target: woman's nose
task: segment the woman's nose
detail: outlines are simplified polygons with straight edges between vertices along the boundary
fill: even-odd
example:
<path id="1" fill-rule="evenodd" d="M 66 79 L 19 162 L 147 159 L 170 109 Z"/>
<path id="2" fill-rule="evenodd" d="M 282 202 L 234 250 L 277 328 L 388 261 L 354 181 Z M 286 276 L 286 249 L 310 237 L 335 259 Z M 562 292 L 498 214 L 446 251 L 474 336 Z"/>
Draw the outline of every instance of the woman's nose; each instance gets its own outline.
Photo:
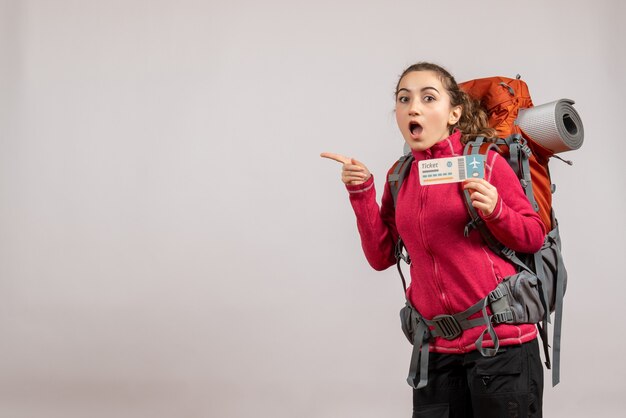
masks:
<path id="1" fill-rule="evenodd" d="M 410 106 L 409 109 L 409 115 L 419 115 L 421 112 L 419 104 L 417 101 L 413 101 Z"/>

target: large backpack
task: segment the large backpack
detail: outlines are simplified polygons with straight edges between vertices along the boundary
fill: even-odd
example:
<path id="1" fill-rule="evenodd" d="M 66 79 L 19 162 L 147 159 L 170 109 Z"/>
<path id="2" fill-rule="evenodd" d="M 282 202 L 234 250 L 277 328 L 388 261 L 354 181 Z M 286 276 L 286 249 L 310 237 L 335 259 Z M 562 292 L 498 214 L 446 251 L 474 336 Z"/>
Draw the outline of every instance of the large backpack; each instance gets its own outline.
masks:
<path id="1" fill-rule="evenodd" d="M 483 356 L 494 356 L 499 348 L 498 339 L 492 325 L 502 323 L 536 323 L 543 343 L 546 367 L 552 370 L 552 385 L 558 384 L 560 377 L 560 347 L 563 300 L 567 282 L 567 273 L 563 263 L 558 225 L 552 206 L 552 194 L 556 188 L 551 182 L 548 161 L 556 153 L 538 143 L 517 123 L 520 110 L 529 109 L 533 107 L 527 84 L 518 77 L 514 79 L 503 77 L 494 77 L 469 81 L 459 86 L 476 100 L 488 111 L 490 126 L 497 130 L 498 139 L 477 138 L 465 145 L 464 154 L 486 154 L 490 149 L 499 152 L 509 163 L 518 177 L 527 197 L 549 232 L 540 251 L 534 254 L 517 254 L 497 241 L 490 232 L 472 205 L 468 191 L 463 192 L 470 219 L 464 230 L 465 237 L 476 229 L 491 250 L 512 262 L 517 268 L 518 273 L 507 278 L 483 299 L 465 311 L 452 315 L 440 315 L 430 320 L 423 318 L 407 300 L 406 305 L 401 311 L 402 328 L 413 347 L 408 383 L 416 389 L 427 385 L 428 356 L 428 341 L 435 336 L 451 339 L 458 337 L 464 329 L 482 325 L 486 328 L 476 342 L 477 349 Z M 410 171 L 413 160 L 412 154 L 408 151 L 394 164 L 387 177 L 394 204 L 403 181 Z M 400 265 L 402 259 L 410 265 L 410 256 L 405 252 L 401 237 L 396 248 L 397 267 L 406 291 L 406 283 Z M 571 106 L 574 102 L 565 100 L 570 106 L 567 116 L 579 131 L 576 148 L 582 144 L 582 122 Z M 554 312 L 554 325 L 551 363 L 548 339 L 548 325 Z M 490 335 L 495 348 L 482 347 L 483 338 L 486 333 Z M 482 318 L 471 320 L 467 318 L 482 310 Z M 491 316 L 487 312 L 487 305 L 491 310 Z"/>

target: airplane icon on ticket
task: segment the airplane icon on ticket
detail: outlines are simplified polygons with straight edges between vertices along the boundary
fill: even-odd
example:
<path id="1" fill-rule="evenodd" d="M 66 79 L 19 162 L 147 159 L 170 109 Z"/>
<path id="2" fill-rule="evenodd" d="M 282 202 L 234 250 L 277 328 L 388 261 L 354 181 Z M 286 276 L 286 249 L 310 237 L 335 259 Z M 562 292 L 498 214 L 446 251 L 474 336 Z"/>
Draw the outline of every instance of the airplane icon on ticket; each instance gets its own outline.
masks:
<path id="1" fill-rule="evenodd" d="M 484 178 L 484 155 L 478 154 L 436 159 L 428 159 L 419 161 L 418 166 L 421 185 L 433 185 L 460 182 L 470 178 Z"/>

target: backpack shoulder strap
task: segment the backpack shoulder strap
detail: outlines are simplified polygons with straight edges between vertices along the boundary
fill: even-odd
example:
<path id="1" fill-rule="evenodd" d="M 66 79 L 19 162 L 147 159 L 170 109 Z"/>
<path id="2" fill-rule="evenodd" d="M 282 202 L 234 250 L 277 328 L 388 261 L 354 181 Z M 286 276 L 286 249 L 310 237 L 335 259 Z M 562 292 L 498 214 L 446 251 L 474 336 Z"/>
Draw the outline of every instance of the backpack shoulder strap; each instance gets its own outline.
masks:
<path id="1" fill-rule="evenodd" d="M 411 165 L 414 160 L 414 155 L 409 151 L 408 153 L 402 156 L 392 167 L 389 171 L 387 178 L 395 207 L 397 201 L 397 197 L 399 193 L 402 183 L 410 171 Z"/>
<path id="2" fill-rule="evenodd" d="M 534 196 L 532 185 L 530 163 L 529 163 L 532 152 L 525 139 L 519 134 L 513 134 L 503 140 L 509 149 L 509 164 L 517 175 L 528 199 L 535 211 L 539 211 L 539 206 Z"/>
<path id="3" fill-rule="evenodd" d="M 463 190 L 464 201 L 471 219 L 465 227 L 464 235 L 468 236 L 471 228 L 477 229 L 488 247 L 497 254 L 501 255 L 509 260 L 519 268 L 531 272 L 533 271 L 518 257 L 514 251 L 505 246 L 497 240 L 489 230 L 483 220 L 479 215 L 477 210 L 472 206 L 470 194 L 469 190 Z M 484 137 L 478 137 L 474 140 L 467 143 L 464 149 L 464 155 L 481 154 L 486 156 L 491 149 L 501 154 L 501 151 L 498 145 L 505 145 L 504 140 L 499 139 L 494 142 L 487 142 Z"/>
<path id="4" fill-rule="evenodd" d="M 387 181 L 389 184 L 389 188 L 392 195 L 394 207 L 395 208 L 397 202 L 397 198 L 402 184 L 410 170 L 414 157 L 410 151 L 400 157 L 387 173 Z M 406 291 L 407 287 L 405 278 L 401 268 L 401 260 L 410 265 L 411 263 L 410 256 L 405 250 L 404 244 L 402 238 L 398 237 L 395 250 L 396 265 L 402 281 L 403 289 L 403 293 L 406 297 Z"/>
<path id="5" fill-rule="evenodd" d="M 463 192 L 464 200 L 467 209 L 471 219 L 465 227 L 464 235 L 467 237 L 469 235 L 470 229 L 477 229 L 489 247 L 491 249 L 498 254 L 501 252 L 502 246 L 489 231 L 476 209 L 472 206 L 471 201 L 470 192 L 464 188 Z M 478 154 L 487 155 L 488 151 L 492 149 L 499 151 L 495 144 L 486 142 L 484 137 L 478 137 L 465 145 L 463 155 L 473 155 Z"/>

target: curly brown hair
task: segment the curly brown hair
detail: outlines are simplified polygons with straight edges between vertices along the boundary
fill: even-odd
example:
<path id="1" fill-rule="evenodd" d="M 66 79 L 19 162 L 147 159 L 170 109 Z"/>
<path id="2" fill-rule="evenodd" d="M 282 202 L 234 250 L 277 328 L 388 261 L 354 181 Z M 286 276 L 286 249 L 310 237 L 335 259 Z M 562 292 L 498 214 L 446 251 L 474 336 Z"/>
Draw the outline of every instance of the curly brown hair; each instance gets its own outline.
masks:
<path id="1" fill-rule="evenodd" d="M 488 123 L 488 115 L 479 102 L 460 89 L 454 77 L 445 69 L 439 65 L 427 62 L 419 62 L 406 68 L 399 78 L 396 87 L 395 95 L 397 96 L 398 89 L 401 81 L 406 74 L 415 71 L 433 71 L 439 78 L 450 97 L 451 106 L 462 106 L 462 113 L 460 119 L 456 124 L 449 126 L 449 132 L 451 133 L 457 128 L 461 131 L 462 135 L 461 141 L 464 144 L 477 137 L 482 136 L 489 139 L 495 139 L 497 135 L 496 130 L 490 127 Z"/>

